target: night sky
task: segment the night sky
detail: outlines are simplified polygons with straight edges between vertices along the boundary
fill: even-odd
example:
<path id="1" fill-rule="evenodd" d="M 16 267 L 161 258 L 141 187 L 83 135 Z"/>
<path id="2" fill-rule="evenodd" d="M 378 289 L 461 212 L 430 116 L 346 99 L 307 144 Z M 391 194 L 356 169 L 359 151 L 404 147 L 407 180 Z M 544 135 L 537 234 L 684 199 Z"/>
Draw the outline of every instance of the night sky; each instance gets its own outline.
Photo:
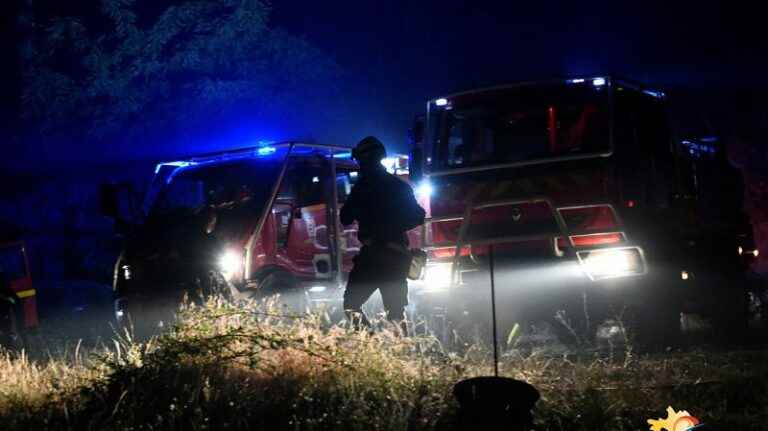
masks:
<path id="1" fill-rule="evenodd" d="M 286 123 L 256 126 L 252 137 L 262 139 L 313 138 L 320 142 L 350 145 L 369 133 L 379 136 L 391 150 L 406 151 L 407 128 L 414 115 L 421 112 L 427 99 L 462 89 L 507 82 L 580 74 L 614 73 L 666 88 L 682 88 L 689 92 L 702 94 L 737 87 L 763 88 L 768 69 L 768 43 L 761 14 L 735 2 L 555 2 L 463 2 L 450 0 L 421 2 L 367 0 L 334 2 L 283 0 L 273 2 L 273 25 L 297 34 L 327 53 L 341 67 L 338 82 L 328 83 L 338 88 L 338 97 L 323 103 L 322 112 L 306 112 L 298 105 Z M 86 142 L 79 148 L 62 149 L 62 155 L 82 154 L 83 163 L 115 163 L 115 156 L 107 152 L 94 152 Z M 152 160 L 169 156 L 153 152 L 153 146 L 136 145 L 135 158 Z M 210 150 L 210 146 L 176 146 L 178 155 Z M 149 11 L 157 9 L 159 2 L 139 1 Z M 83 13 L 89 2 L 82 2 L 69 13 Z M 67 8 L 58 2 L 51 2 L 59 14 Z M 4 82 L 14 82 L 5 70 Z M 244 145 L 240 142 L 233 142 L 231 148 Z M 216 143 L 217 148 L 231 145 Z"/>
<path id="2" fill-rule="evenodd" d="M 422 109 L 425 100 L 448 92 L 491 84 L 574 74 L 614 73 L 665 87 L 690 87 L 704 90 L 750 84 L 761 86 L 767 71 L 768 38 L 761 29 L 764 23 L 760 15 L 738 6 L 727 7 L 713 2 L 517 2 L 464 2 L 456 1 L 422 2 L 387 1 L 343 2 L 344 6 L 328 7 L 326 2 L 283 0 L 275 6 L 275 22 L 309 39 L 334 56 L 349 74 L 352 106 L 357 112 L 348 112 L 354 126 L 347 134 L 352 137 L 371 132 L 382 136 L 390 146 L 402 145 L 405 130 L 412 115 Z"/>

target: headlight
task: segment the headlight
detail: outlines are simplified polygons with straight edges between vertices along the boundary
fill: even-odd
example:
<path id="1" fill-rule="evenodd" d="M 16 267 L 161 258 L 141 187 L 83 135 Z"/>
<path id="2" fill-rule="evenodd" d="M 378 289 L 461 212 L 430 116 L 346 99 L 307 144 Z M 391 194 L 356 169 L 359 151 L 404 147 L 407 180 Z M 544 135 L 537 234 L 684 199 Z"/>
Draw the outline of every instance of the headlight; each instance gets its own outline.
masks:
<path id="1" fill-rule="evenodd" d="M 451 272 L 452 264 L 436 264 L 434 265 L 428 265 L 425 270 L 425 274 L 424 281 L 427 288 L 441 288 L 450 286 L 451 282 Z"/>
<path id="2" fill-rule="evenodd" d="M 428 180 L 423 180 L 416 188 L 416 193 L 417 197 L 429 197 L 431 196 L 433 192 L 433 188 L 431 184 Z"/>
<path id="3" fill-rule="evenodd" d="M 582 268 L 591 280 L 596 280 L 645 274 L 646 270 L 644 258 L 641 249 L 637 247 L 631 247 L 629 248 L 620 248 L 604 249 L 578 252 L 577 255 Z"/>
<path id="4" fill-rule="evenodd" d="M 238 253 L 232 250 L 226 250 L 219 258 L 218 265 L 219 269 L 222 274 L 227 280 L 231 280 L 234 275 L 238 273 L 241 269 L 242 265 L 242 256 Z"/>
<path id="5" fill-rule="evenodd" d="M 114 301 L 114 311 L 116 320 L 120 323 L 124 323 L 127 319 L 126 312 L 126 308 L 125 299 L 121 298 Z"/>

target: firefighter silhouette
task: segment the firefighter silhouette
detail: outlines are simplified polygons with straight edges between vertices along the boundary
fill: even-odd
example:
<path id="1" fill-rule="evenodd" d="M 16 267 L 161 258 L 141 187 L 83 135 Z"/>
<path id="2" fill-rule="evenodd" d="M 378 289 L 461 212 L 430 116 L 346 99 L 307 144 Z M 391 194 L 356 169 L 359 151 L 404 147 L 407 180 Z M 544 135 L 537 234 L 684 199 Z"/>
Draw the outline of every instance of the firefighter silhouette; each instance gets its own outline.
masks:
<path id="1" fill-rule="evenodd" d="M 385 148 L 377 138 L 370 136 L 360 141 L 351 154 L 360 166 L 360 178 L 353 188 L 340 213 L 340 218 L 343 226 L 358 222 L 358 239 L 363 245 L 360 252 L 354 259 L 354 263 L 344 295 L 344 309 L 355 327 L 371 325 L 362 310 L 362 306 L 378 288 L 389 320 L 399 324 L 404 331 L 404 309 L 407 304 L 407 275 L 411 260 L 411 255 L 406 232 L 424 223 L 425 212 L 416 201 L 411 187 L 405 182 L 386 171 L 380 161 L 386 156 Z"/>

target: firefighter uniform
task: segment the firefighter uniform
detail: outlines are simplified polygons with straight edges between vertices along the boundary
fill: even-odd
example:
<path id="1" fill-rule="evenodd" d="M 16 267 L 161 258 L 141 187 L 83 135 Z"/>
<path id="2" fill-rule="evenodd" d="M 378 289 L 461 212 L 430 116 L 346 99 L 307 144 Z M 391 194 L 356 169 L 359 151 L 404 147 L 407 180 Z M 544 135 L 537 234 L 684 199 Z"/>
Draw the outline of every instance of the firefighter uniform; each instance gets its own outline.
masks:
<path id="1" fill-rule="evenodd" d="M 396 321 L 404 319 L 404 308 L 407 304 L 407 275 L 411 260 L 406 232 L 424 223 L 425 212 L 417 203 L 410 185 L 386 171 L 380 163 L 384 153 L 383 146 L 374 138 L 363 139 L 356 149 L 358 153 L 373 145 L 381 152 L 373 156 L 375 163 L 360 160 L 366 155 L 356 156 L 361 165 L 361 176 L 341 210 L 340 219 L 342 224 L 347 225 L 358 222 L 358 238 L 364 246 L 355 258 L 344 295 L 344 309 L 349 313 L 358 313 L 363 324 L 368 324 L 361 307 L 378 288 L 380 292 L 388 319 Z"/>

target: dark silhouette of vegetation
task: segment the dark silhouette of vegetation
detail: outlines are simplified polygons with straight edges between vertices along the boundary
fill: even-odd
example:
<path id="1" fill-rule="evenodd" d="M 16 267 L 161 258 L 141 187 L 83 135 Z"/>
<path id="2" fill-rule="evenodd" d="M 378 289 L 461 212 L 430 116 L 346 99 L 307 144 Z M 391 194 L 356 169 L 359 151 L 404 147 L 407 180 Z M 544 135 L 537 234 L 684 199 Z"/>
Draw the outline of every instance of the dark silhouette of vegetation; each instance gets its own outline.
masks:
<path id="1" fill-rule="evenodd" d="M 163 430 L 196 429 L 343 430 L 456 430 L 457 406 L 451 390 L 456 381 L 489 373 L 491 360 L 489 345 L 467 339 L 465 352 L 450 351 L 431 336 L 400 337 L 385 321 L 374 321 L 383 328 L 373 334 L 353 330 L 347 322 L 335 323 L 321 311 L 297 315 L 288 314 L 273 301 L 248 302 L 236 304 L 214 298 L 199 306 L 187 305 L 180 310 L 177 320 L 166 333 L 141 343 L 124 334 L 104 345 L 89 347 L 77 343 L 66 348 L 47 338 L 30 343 L 26 352 L 0 351 L 0 421 L 6 429 L 144 429 Z M 499 374 L 532 383 L 542 395 L 534 410 L 536 430 L 648 430 L 647 420 L 663 416 L 667 406 L 686 411 L 718 430 L 760 430 L 765 429 L 768 373 L 765 351 L 719 353 L 696 351 L 613 359 L 588 355 L 550 355 L 503 348 Z"/>
<path id="2" fill-rule="evenodd" d="M 23 115 L 31 129 L 74 142 L 79 139 L 128 142 L 138 140 L 179 139 L 208 130 L 213 126 L 221 128 L 244 121 L 257 119 L 266 112 L 284 112 L 293 106 L 322 101 L 322 94 L 332 86 L 338 68 L 324 54 L 303 40 L 269 25 L 269 4 L 258 0 L 232 0 L 186 1 L 169 7 L 155 18 L 142 16 L 134 0 L 101 0 L 103 18 L 88 26 L 84 19 L 76 17 L 58 18 L 49 23 L 36 23 L 32 46 L 25 51 L 24 86 L 22 97 Z"/>

